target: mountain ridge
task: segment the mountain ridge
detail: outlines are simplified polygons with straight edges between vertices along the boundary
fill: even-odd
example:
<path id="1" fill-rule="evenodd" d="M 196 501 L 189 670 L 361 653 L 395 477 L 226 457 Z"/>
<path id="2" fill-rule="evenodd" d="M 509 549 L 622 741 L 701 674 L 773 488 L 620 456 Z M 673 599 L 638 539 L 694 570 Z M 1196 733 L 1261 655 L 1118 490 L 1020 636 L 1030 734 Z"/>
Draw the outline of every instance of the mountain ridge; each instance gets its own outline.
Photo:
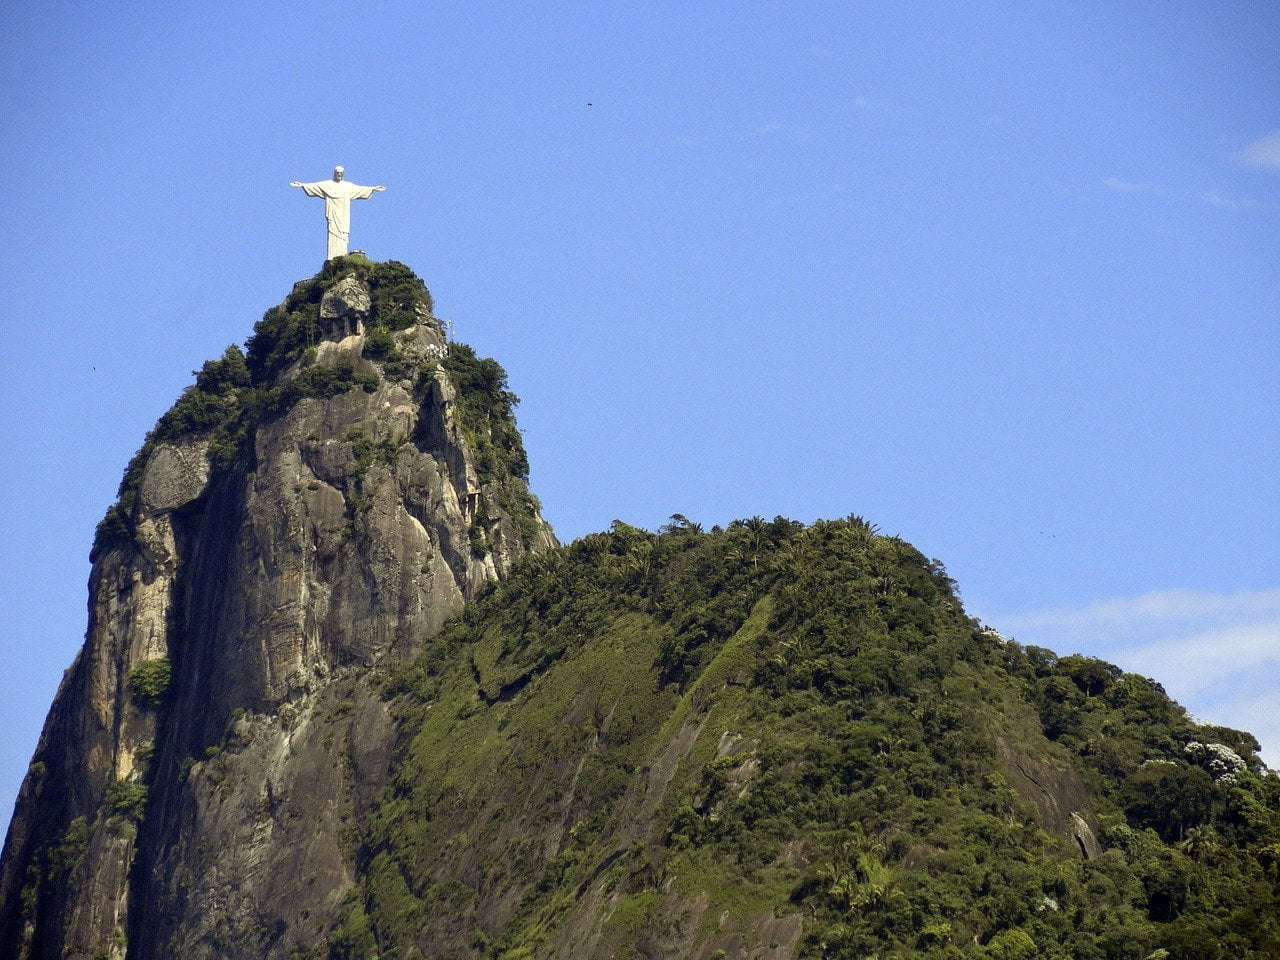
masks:
<path id="1" fill-rule="evenodd" d="M 1280 955 L 1280 782 L 1267 772 L 1248 733 L 1197 724 L 1153 682 L 1097 660 L 1016 645 L 967 615 L 942 564 L 857 516 L 809 524 L 753 517 L 707 531 L 680 515 L 656 534 L 623 523 L 560 548 L 527 486 L 528 466 L 502 367 L 445 338 L 425 287 L 407 266 L 351 256 L 332 262 L 265 314 L 246 346 L 209 363 L 142 444 L 95 536 L 87 643 L 60 687 L 10 825 L 0 869 L 0 952 L 22 958 L 268 957 L 295 960 L 602 958 L 972 957 L 1203 958 Z"/>

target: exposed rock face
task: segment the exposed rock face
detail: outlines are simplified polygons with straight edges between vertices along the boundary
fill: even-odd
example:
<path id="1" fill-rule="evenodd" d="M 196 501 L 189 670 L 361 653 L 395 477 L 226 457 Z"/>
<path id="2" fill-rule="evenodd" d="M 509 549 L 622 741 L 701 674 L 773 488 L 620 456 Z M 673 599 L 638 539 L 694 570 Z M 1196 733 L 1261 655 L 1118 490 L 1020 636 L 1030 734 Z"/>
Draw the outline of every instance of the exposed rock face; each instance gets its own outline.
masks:
<path id="1" fill-rule="evenodd" d="M 320 304 L 320 315 L 322 334 L 327 340 L 340 340 L 351 335 L 364 335 L 364 320 L 368 317 L 372 302 L 367 286 L 353 276 L 340 281 L 327 291 Z"/>
<path id="2" fill-rule="evenodd" d="M 97 551 L 90 580 L 88 639 L 59 690 L 16 808 L 0 871 L 0 956 L 30 958 L 288 957 L 296 946 L 317 940 L 346 892 L 353 868 L 342 825 L 381 787 L 390 760 L 392 726 L 368 668 L 404 656 L 523 555 L 555 544 L 522 483 L 524 516 L 511 516 L 511 479 L 500 486 L 482 475 L 459 415 L 457 389 L 439 360 L 448 352 L 440 326 L 420 307 L 417 322 L 394 334 L 397 369 L 362 357 L 375 304 L 368 283 L 354 274 L 328 287 L 318 310 L 319 343 L 305 361 L 290 363 L 269 384 L 278 391 L 309 368 L 353 371 L 359 386 L 304 397 L 259 419 L 236 458 L 215 466 L 207 431 L 151 445 L 132 504 L 130 536 Z M 167 693 L 144 689 L 140 663 L 171 667 Z"/>
<path id="3" fill-rule="evenodd" d="M 1080 774 L 1065 763 L 1055 763 L 1042 757 L 1034 757 L 1018 749 L 1006 739 L 1001 738 L 997 743 L 999 756 L 1009 776 L 1011 784 L 1023 799 L 1034 805 L 1043 829 L 1064 841 L 1086 859 L 1095 859 L 1103 850 L 1096 836 L 1097 822 L 1092 809 L 1092 800 Z"/>

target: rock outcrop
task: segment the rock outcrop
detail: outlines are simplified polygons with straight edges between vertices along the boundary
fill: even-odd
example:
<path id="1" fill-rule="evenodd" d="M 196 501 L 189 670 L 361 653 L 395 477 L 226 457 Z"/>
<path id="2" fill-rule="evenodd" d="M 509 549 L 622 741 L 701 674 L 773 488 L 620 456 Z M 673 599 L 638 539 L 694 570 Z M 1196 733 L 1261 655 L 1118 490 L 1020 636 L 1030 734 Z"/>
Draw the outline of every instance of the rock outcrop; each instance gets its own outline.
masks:
<path id="1" fill-rule="evenodd" d="M 1044 756 L 1036 756 L 1019 749 L 1005 738 L 997 740 L 998 755 L 1013 787 L 1023 799 L 1034 806 L 1040 824 L 1045 831 L 1061 839 L 1086 859 L 1094 859 L 1102 853 L 1096 836 L 1097 822 L 1089 792 L 1079 773 L 1068 764 L 1065 757 L 1056 763 Z"/>
<path id="2" fill-rule="evenodd" d="M 495 429 L 519 446 L 514 425 L 503 420 L 501 381 L 480 397 L 464 395 L 454 379 L 475 358 L 464 347 L 456 363 L 421 285 L 406 268 L 346 258 L 302 285 L 260 324 L 246 365 L 238 350 L 206 369 L 136 457 L 94 550 L 86 643 L 64 678 L 19 798 L 0 872 L 0 956 L 28 958 L 287 956 L 297 944 L 319 940 L 350 883 L 353 867 L 342 827 L 385 779 L 391 749 L 392 725 L 374 686 L 379 665 L 405 656 L 522 556 L 556 544 L 524 484 L 523 451 L 496 447 Z"/>

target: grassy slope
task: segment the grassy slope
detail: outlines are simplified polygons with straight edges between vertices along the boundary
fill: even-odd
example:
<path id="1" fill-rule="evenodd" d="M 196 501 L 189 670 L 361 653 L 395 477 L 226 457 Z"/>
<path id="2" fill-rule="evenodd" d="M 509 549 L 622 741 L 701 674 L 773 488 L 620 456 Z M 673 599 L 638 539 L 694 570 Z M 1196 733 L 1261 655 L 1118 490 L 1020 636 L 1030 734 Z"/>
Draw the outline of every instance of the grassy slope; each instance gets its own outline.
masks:
<path id="1" fill-rule="evenodd" d="M 834 956 L 1143 958 L 1162 948 L 1179 957 L 1277 956 L 1279 952 L 1280 789 L 1275 778 L 1260 776 L 1251 738 L 1234 731 L 1199 728 L 1151 682 L 1097 662 L 1004 643 L 965 616 L 941 567 L 856 519 L 804 528 L 787 521 L 750 521 L 706 534 L 681 521 L 654 536 L 623 524 L 527 563 L 384 684 L 401 726 L 402 749 L 383 801 L 361 827 L 361 877 L 326 949 L 333 957 L 718 957 Z M 1041 828 L 1032 807 L 1013 789 L 1001 750 L 1077 771 L 1088 785 L 1106 853 L 1090 861 Z M 1217 782 L 1184 751 L 1191 740 L 1226 743 L 1245 756 L 1253 769 Z"/>

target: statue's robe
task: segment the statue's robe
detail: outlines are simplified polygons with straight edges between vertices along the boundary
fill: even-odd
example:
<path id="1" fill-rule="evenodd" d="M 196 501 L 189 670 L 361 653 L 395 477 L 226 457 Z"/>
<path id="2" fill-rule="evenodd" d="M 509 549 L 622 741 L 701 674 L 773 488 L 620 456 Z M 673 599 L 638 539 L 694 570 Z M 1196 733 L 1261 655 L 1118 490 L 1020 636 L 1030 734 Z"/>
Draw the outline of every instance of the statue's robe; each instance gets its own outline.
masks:
<path id="1" fill-rule="evenodd" d="M 374 187 L 357 185 L 346 180 L 338 181 L 331 179 L 312 183 L 304 183 L 300 186 L 308 196 L 325 198 L 325 213 L 328 226 L 328 245 L 327 260 L 347 254 L 350 228 L 350 201 L 370 198 L 374 191 Z"/>

